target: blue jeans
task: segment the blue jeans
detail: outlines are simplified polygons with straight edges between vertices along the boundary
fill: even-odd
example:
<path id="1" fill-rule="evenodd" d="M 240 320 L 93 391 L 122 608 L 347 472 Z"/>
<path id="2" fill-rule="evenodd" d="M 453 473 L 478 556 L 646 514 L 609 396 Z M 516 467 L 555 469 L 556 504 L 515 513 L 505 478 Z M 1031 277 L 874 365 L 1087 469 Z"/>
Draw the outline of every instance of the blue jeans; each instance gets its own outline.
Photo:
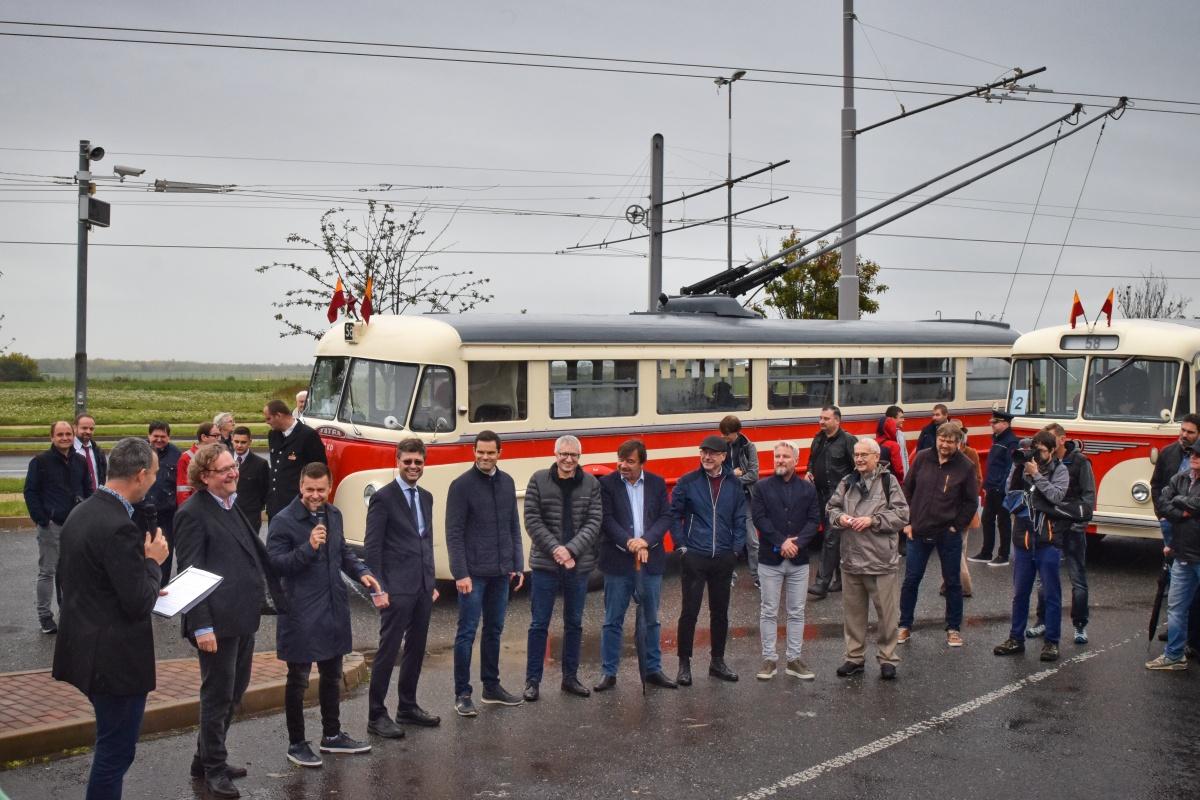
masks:
<path id="1" fill-rule="evenodd" d="M 963 616 L 963 600 L 960 567 L 963 543 L 962 534 L 947 531 L 928 541 L 916 535 L 908 542 L 904 582 L 901 590 L 899 627 L 912 628 L 919 587 L 925 573 L 929 559 L 934 551 L 938 553 L 945 590 L 946 609 L 945 616 L 945 630 L 960 630 Z"/>
<path id="2" fill-rule="evenodd" d="M 117 800 L 121 797 L 124 775 L 133 763 L 147 698 L 147 694 L 125 695 L 91 694 L 89 699 L 93 706 L 96 722 L 96 741 L 93 759 L 85 796 L 85 800 Z"/>
<path id="3" fill-rule="evenodd" d="M 472 590 L 469 594 L 458 593 L 458 626 L 454 646 L 454 671 L 455 695 L 471 694 L 470 674 L 472 651 L 481 616 L 483 621 L 483 629 L 480 650 L 480 678 L 485 690 L 499 686 L 499 660 L 500 644 L 509 596 L 509 575 L 504 575 L 481 577 L 471 576 Z"/>
<path id="4" fill-rule="evenodd" d="M 1072 530 L 1064 538 L 1064 548 L 1063 553 L 1072 587 L 1072 597 L 1071 618 L 1074 627 L 1086 627 L 1089 621 L 1088 602 L 1088 585 L 1086 571 L 1086 532 Z M 1036 620 L 1037 624 L 1045 624 L 1046 614 L 1044 593 L 1044 588 L 1039 582 Z"/>
<path id="5" fill-rule="evenodd" d="M 549 625 L 560 588 L 563 596 L 563 631 L 561 663 L 563 677 L 577 677 L 582 639 L 582 620 L 587 591 L 589 573 L 560 568 L 554 571 L 533 570 L 531 574 L 531 621 L 528 633 L 526 681 L 541 682 L 546 653 Z"/>
<path id="6" fill-rule="evenodd" d="M 1017 641 L 1024 641 L 1029 612 L 1030 598 L 1035 576 L 1040 578 L 1045 599 L 1045 639 L 1049 642 L 1056 644 L 1060 641 L 1062 595 L 1060 579 L 1061 552 L 1056 546 L 1043 544 L 1030 551 L 1014 546 L 1012 550 L 1013 588 L 1012 613 L 1010 637 Z"/>
<path id="7" fill-rule="evenodd" d="M 635 575 L 609 575 L 605 574 L 604 581 L 605 620 L 601 638 L 602 673 L 607 676 L 616 676 L 622 646 L 624 618 L 635 590 Z M 644 612 L 648 623 L 645 630 L 646 668 L 647 674 L 661 671 L 660 625 L 658 611 L 661 593 L 662 575 L 642 574 L 642 593 L 644 608 L 636 611 Z"/>
<path id="8" fill-rule="evenodd" d="M 1168 600 L 1168 612 L 1167 616 L 1168 638 L 1165 654 L 1168 658 L 1175 659 L 1183 658 L 1188 637 L 1189 608 L 1200 586 L 1200 562 L 1184 562 L 1176 558 L 1171 569 L 1171 579 Z"/>

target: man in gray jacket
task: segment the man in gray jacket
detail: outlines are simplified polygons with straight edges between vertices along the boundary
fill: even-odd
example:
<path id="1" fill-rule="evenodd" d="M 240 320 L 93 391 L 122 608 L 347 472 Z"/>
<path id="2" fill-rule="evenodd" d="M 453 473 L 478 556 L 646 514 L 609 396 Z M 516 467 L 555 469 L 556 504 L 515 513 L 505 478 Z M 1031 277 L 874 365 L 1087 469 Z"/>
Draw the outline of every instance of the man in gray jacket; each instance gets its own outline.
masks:
<path id="1" fill-rule="evenodd" d="M 525 527 L 532 542 L 529 563 L 531 570 L 531 619 L 527 643 L 527 666 L 524 699 L 529 702 L 538 701 L 549 627 L 557 594 L 561 591 L 563 596 L 562 691 L 581 697 L 589 697 L 590 691 L 577 678 L 582 637 L 582 619 L 590 571 L 596 562 L 597 548 L 603 515 L 601 489 L 598 479 L 580 470 L 581 444 L 575 436 L 564 435 L 555 442 L 555 466 L 534 473 L 527 486 L 524 502 Z"/>
<path id="2" fill-rule="evenodd" d="M 865 639 L 869 612 L 868 599 L 874 603 L 877 617 L 877 659 L 883 680 L 896 678 L 900 583 L 899 571 L 898 533 L 909 523 L 909 508 L 901 485 L 885 466 L 881 466 L 879 444 L 864 437 L 854 444 L 855 470 L 838 484 L 826 510 L 828 524 L 839 532 L 843 586 L 844 632 L 846 646 L 845 663 L 837 669 L 837 676 L 847 677 L 864 671 Z"/>

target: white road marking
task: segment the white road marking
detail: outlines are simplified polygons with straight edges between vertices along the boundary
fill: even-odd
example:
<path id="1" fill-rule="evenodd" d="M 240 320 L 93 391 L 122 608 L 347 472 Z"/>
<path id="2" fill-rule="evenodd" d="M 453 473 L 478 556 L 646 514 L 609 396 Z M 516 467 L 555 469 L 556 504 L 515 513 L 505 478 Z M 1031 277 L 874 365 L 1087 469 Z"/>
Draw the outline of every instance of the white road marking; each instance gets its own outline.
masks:
<path id="1" fill-rule="evenodd" d="M 781 791 L 808 783 L 827 773 L 849 766 L 860 760 L 922 734 L 943 726 L 949 722 L 1053 676 L 1067 667 L 1093 658 L 1130 642 L 1133 636 L 1106 647 L 1087 651 L 1065 660 L 1055 667 L 1037 672 L 895 732 L 794 774 L 785 777 L 768 786 L 762 787 L 738 796 L 737 800 L 760 800 L 772 796 Z"/>

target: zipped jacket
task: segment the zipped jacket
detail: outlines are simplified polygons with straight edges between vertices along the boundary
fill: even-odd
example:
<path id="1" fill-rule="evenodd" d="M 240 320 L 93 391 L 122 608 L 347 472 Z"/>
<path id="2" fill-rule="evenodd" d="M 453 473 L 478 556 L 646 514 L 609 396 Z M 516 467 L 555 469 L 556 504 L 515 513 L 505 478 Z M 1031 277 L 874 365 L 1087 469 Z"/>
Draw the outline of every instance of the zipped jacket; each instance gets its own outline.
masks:
<path id="1" fill-rule="evenodd" d="M 678 533 L 678 545 L 694 553 L 714 558 L 725 553 L 738 553 L 745 543 L 748 508 L 746 496 L 730 465 L 726 462 L 715 494 L 708 474 L 701 468 L 685 474 L 678 481 L 673 492 L 671 507 L 673 518 L 678 522 L 671 528 Z"/>
<path id="2" fill-rule="evenodd" d="M 842 571 L 849 574 L 882 575 L 893 573 L 899 569 L 898 535 L 909 522 L 909 509 L 901 484 L 882 462 L 865 480 L 857 471 L 851 473 L 839 483 L 826 509 L 828 525 L 840 532 L 840 563 Z M 842 515 L 854 517 L 869 516 L 872 521 L 871 526 L 861 532 L 839 525 Z"/>
<path id="3" fill-rule="evenodd" d="M 1029 550 L 1049 544 L 1060 548 L 1065 545 L 1065 536 L 1070 530 L 1073 521 L 1058 507 L 1066 498 L 1069 485 L 1069 476 L 1067 468 L 1060 460 L 1053 458 L 1047 465 L 1038 465 L 1039 472 L 1032 478 L 1026 476 L 1022 465 L 1013 464 L 1008 485 L 1010 491 L 1020 491 L 1025 493 L 1028 504 L 1024 514 L 1020 513 L 1014 514 L 1014 523 L 1012 527 L 1012 545 L 1021 549 Z"/>

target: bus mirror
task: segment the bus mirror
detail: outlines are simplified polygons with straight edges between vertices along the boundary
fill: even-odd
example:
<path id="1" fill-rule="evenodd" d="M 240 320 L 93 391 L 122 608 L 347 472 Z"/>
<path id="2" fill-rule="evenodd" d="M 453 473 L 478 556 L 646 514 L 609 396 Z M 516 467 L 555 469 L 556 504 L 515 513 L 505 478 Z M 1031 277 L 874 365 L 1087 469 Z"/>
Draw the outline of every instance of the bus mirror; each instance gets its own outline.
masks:
<path id="1" fill-rule="evenodd" d="M 1162 409 L 1160 412 L 1160 418 L 1163 423 L 1170 423 L 1172 416 L 1170 409 Z"/>
<path id="2" fill-rule="evenodd" d="M 386 428 L 390 430 L 397 430 L 402 427 L 398 419 L 394 415 L 389 415 L 384 418 L 383 423 Z"/>

